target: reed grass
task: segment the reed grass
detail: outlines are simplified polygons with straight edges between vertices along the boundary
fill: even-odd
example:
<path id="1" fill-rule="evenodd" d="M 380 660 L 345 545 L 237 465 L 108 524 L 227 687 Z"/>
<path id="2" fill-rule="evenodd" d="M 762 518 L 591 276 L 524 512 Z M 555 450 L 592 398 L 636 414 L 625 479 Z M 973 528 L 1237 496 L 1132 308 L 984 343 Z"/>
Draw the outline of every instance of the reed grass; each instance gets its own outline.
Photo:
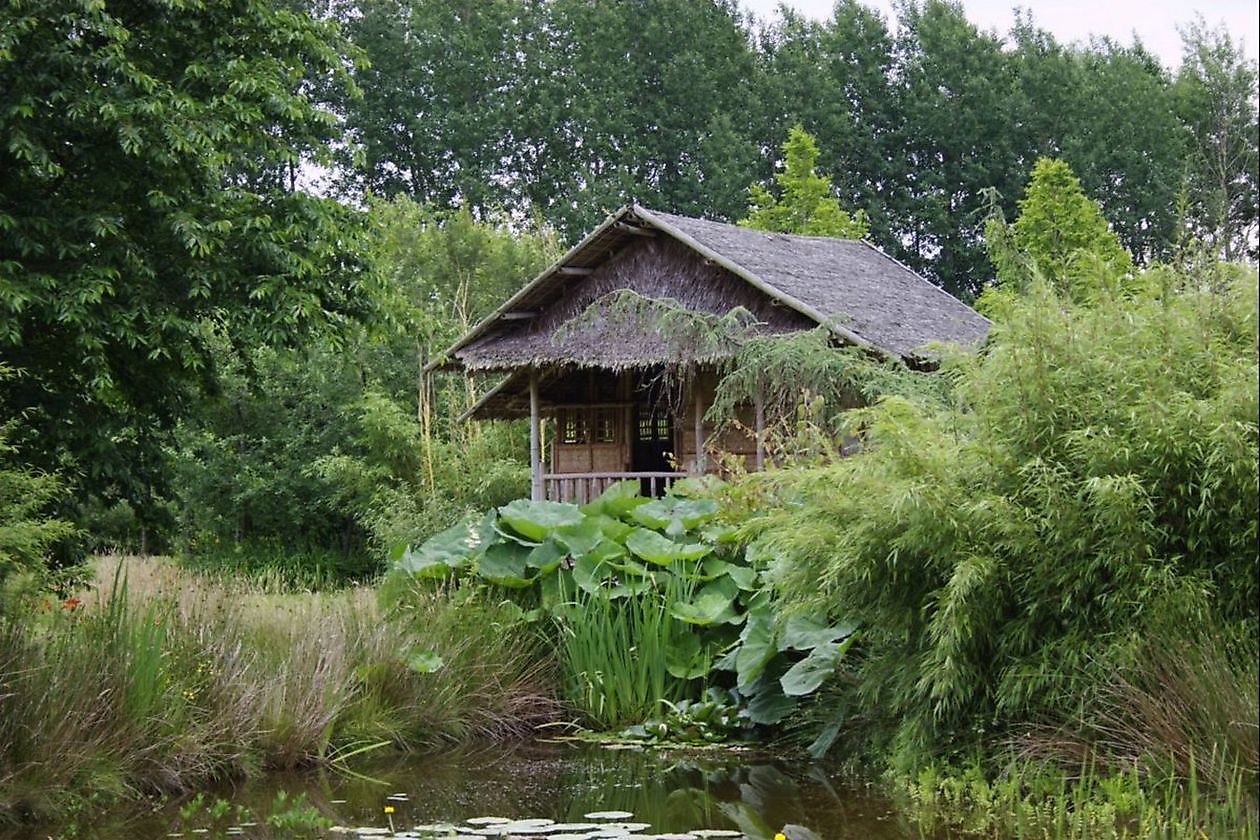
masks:
<path id="1" fill-rule="evenodd" d="M 0 820 L 14 821 L 68 809 L 88 799 L 129 797 L 156 791 L 182 791 L 211 780 L 249 775 L 264 767 L 291 768 L 335 759 L 363 744 L 385 742 L 406 750 L 473 738 L 517 736 L 558 715 L 544 661 L 493 604 L 455 604 L 440 591 L 415 600 L 406 620 L 388 617 L 370 589 L 279 595 L 258 584 L 207 578 L 159 560 L 130 558 L 102 562 L 99 588 L 64 604 L 55 601 L 29 615 L 0 619 Z M 442 659 L 444 667 L 422 674 L 408 664 L 417 649 Z"/>
<path id="2" fill-rule="evenodd" d="M 558 657 L 565 699 L 590 724 L 602 730 L 612 730 L 646 720 L 658 712 L 663 701 L 676 702 L 685 698 L 688 683 L 669 674 L 669 653 L 677 647 L 681 636 L 691 632 L 688 625 L 670 615 L 670 605 L 686 598 L 686 583 L 673 575 L 663 575 L 658 589 L 652 588 L 641 594 L 620 598 L 588 594 L 578 589 L 559 623 Z"/>

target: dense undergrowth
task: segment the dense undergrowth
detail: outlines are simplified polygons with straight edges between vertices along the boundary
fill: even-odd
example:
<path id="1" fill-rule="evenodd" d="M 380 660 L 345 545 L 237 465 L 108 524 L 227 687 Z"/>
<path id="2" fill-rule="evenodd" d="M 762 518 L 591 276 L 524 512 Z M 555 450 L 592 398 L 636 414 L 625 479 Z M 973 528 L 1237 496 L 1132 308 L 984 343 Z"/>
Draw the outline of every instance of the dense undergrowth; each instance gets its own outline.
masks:
<path id="1" fill-rule="evenodd" d="M 405 615 L 385 615 L 371 590 L 358 588 L 332 593 L 301 592 L 190 573 L 161 560 L 131 558 L 100 568 L 100 589 L 64 600 L 38 599 L 0 619 L 0 821 L 60 813 L 91 797 L 124 798 L 151 792 L 184 790 L 211 780 L 340 760 L 360 749 L 386 745 L 410 750 L 481 737 L 520 737 L 558 714 L 546 661 L 535 652 L 534 636 L 513 623 L 511 613 L 488 603 L 456 603 L 439 591 L 411 600 Z"/>

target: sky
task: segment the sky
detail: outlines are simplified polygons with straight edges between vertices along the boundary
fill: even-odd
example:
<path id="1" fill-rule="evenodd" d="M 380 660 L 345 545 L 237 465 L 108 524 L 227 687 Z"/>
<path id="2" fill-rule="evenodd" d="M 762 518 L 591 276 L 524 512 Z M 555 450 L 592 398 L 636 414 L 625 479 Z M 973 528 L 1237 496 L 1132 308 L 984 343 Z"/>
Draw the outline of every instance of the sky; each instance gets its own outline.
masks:
<path id="1" fill-rule="evenodd" d="M 1181 63 L 1181 41 L 1177 27 L 1193 21 L 1199 13 L 1211 28 L 1223 23 L 1236 42 L 1242 41 L 1244 54 L 1254 60 L 1257 55 L 1257 43 L 1260 26 L 1260 5 L 1254 0 L 1094 0 L 1026 0 L 1022 3 L 1009 0 L 962 0 L 968 19 L 983 30 L 996 29 L 1001 35 L 1009 31 L 1015 6 L 1030 9 L 1038 26 L 1051 32 L 1062 43 L 1086 42 L 1090 35 L 1107 35 L 1124 44 L 1131 43 L 1135 32 L 1146 47 L 1173 70 Z M 786 0 L 785 4 L 814 19 L 829 19 L 835 0 Z M 762 20 L 772 18 L 781 0 L 740 0 L 741 4 Z M 879 10 L 888 21 L 895 18 L 892 0 L 863 0 L 864 5 Z"/>

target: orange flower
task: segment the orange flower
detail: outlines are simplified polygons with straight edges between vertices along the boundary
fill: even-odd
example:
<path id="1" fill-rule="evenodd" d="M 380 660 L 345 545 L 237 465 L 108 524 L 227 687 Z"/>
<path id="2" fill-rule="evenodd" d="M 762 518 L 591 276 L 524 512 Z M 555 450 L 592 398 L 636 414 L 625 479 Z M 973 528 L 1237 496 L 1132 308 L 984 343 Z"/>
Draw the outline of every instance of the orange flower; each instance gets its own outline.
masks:
<path id="1" fill-rule="evenodd" d="M 76 597 L 72 596 L 66 599 L 65 599 L 62 605 L 63 609 L 70 610 L 74 610 L 80 608 L 82 605 L 82 601 Z"/>

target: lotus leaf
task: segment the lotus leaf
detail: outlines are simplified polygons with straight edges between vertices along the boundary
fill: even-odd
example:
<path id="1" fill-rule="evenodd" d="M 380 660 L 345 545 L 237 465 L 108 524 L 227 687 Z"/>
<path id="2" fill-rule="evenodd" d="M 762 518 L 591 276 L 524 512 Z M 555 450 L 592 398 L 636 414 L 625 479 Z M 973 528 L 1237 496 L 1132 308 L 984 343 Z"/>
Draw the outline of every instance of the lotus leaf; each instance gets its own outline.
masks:
<path id="1" fill-rule="evenodd" d="M 832 673 L 856 636 L 851 635 L 839 643 L 826 643 L 815 647 L 807 657 L 794 665 L 779 680 L 784 693 L 790 696 L 800 696 L 813 693 Z"/>
<path id="2" fill-rule="evenodd" d="M 671 607 L 671 615 L 688 623 L 704 626 L 715 624 L 736 624 L 743 620 L 743 616 L 735 611 L 734 602 L 739 590 L 729 577 L 723 577 L 705 585 L 695 596 L 691 602 L 676 602 Z"/>
<path id="3" fill-rule="evenodd" d="M 710 553 L 713 548 L 699 543 L 681 544 L 656 532 L 642 528 L 636 528 L 625 539 L 626 548 L 642 559 L 665 567 L 677 560 L 696 560 Z"/>
<path id="4" fill-rule="evenodd" d="M 498 509 L 500 521 L 505 523 L 518 534 L 532 540 L 541 541 L 552 532 L 558 529 L 579 524 L 583 517 L 577 506 L 569 503 L 535 500 L 518 499 Z"/>
<path id="5" fill-rule="evenodd" d="M 492 537 L 493 533 L 490 522 L 491 517 L 479 521 L 471 517 L 433 536 L 417 549 L 406 549 L 396 563 L 396 568 L 422 578 L 444 577 L 454 570 L 467 566 L 475 555 L 481 552 Z"/>

